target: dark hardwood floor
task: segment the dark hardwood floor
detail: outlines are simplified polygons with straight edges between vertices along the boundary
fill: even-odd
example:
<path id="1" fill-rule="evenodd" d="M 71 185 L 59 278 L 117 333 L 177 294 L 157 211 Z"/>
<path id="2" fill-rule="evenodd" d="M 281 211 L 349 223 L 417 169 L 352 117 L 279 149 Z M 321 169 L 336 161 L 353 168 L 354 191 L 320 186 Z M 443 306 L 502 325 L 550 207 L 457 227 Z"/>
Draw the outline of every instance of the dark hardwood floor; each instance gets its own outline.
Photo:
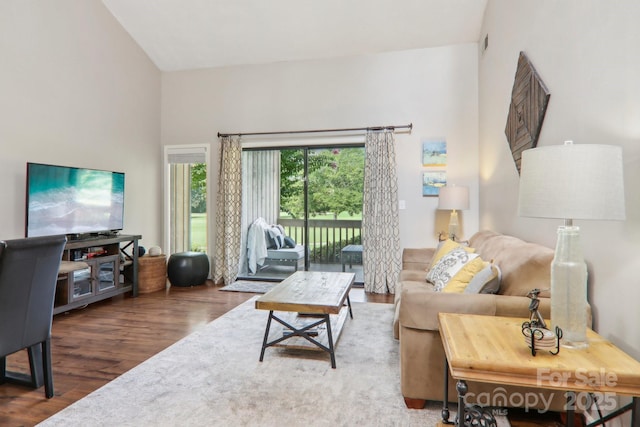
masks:
<path id="1" fill-rule="evenodd" d="M 52 327 L 52 353 L 55 396 L 51 399 L 45 399 L 43 387 L 35 390 L 10 384 L 0 384 L 0 426 L 32 426 L 61 410 L 194 331 L 254 296 L 256 294 L 220 291 L 218 286 L 210 285 L 187 288 L 173 287 L 169 290 L 142 295 L 138 297 L 119 296 L 68 313 L 55 316 Z M 393 303 L 393 295 L 366 294 L 362 288 L 353 288 L 350 295 L 351 301 Z M 28 361 L 26 351 L 22 351 L 7 358 L 7 369 L 27 373 Z"/>

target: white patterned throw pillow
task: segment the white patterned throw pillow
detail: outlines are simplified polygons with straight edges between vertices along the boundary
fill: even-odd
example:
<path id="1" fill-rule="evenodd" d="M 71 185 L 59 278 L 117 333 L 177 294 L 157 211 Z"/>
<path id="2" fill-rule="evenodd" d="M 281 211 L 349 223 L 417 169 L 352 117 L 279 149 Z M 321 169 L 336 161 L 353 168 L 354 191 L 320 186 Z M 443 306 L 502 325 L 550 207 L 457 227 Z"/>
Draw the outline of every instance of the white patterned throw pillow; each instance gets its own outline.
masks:
<path id="1" fill-rule="evenodd" d="M 449 252 L 445 255 L 428 271 L 426 279 L 434 285 L 436 291 L 441 291 L 458 272 L 467 264 L 478 256 L 477 254 L 468 252 L 461 247 L 459 247 Z"/>

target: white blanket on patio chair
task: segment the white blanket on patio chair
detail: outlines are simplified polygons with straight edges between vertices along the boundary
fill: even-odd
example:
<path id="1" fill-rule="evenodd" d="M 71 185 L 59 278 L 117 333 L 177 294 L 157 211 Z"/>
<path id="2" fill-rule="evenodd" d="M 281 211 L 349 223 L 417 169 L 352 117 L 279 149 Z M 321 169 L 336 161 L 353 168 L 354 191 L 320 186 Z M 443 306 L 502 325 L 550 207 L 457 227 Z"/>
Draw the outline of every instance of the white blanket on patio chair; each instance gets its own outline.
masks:
<path id="1" fill-rule="evenodd" d="M 262 266 L 268 254 L 267 251 L 266 232 L 270 226 L 263 218 L 259 217 L 249 227 L 247 238 L 247 261 L 249 273 L 254 274 L 257 272 L 258 266 Z"/>

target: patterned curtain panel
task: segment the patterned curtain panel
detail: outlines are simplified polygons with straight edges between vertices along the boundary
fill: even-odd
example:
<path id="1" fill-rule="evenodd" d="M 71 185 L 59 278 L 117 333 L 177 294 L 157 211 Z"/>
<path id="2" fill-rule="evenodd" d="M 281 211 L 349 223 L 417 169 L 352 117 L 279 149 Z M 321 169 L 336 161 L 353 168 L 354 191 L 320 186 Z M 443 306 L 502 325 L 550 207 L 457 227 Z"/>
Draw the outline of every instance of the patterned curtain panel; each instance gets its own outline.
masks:
<path id="1" fill-rule="evenodd" d="M 240 256 L 241 238 L 242 202 L 242 149 L 239 137 L 222 137 L 220 145 L 220 164 L 217 196 L 216 223 L 216 244 L 214 262 L 214 282 L 228 284 L 232 283 L 237 278 Z"/>
<path id="2" fill-rule="evenodd" d="M 395 287 L 401 268 L 401 259 L 399 235 L 398 191 L 394 139 L 393 131 L 369 131 L 366 136 L 365 151 L 365 166 L 362 227 L 363 243 L 364 286 L 366 291 L 376 293 L 395 293 Z"/>

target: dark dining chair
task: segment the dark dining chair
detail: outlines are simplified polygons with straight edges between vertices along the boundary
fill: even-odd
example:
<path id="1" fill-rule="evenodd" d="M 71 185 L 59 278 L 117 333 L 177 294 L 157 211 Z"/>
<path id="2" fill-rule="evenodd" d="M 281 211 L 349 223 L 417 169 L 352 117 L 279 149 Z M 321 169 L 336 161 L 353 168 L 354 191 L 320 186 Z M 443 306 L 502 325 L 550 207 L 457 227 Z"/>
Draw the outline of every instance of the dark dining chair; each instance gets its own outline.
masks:
<path id="1" fill-rule="evenodd" d="M 54 395 L 51 363 L 51 329 L 57 277 L 66 240 L 66 236 L 46 236 L 0 241 L 0 383 L 8 382 L 38 388 L 45 382 L 45 397 L 50 398 Z M 6 356 L 27 348 L 29 357 L 30 375 L 16 372 L 8 372 L 6 368 Z"/>

